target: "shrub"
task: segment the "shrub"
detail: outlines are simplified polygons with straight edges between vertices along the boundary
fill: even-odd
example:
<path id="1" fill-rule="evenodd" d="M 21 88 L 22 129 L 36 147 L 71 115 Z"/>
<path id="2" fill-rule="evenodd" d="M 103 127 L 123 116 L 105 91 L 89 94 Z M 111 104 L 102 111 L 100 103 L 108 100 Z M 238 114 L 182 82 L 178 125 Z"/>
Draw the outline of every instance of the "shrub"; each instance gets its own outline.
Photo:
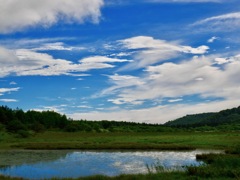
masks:
<path id="1" fill-rule="evenodd" d="M 12 120 L 14 121 L 10 121 L 7 126 L 7 130 L 10 132 L 16 132 L 20 130 L 26 130 L 27 129 L 26 126 L 19 121 L 17 120 Z"/>
<path id="2" fill-rule="evenodd" d="M 31 134 L 30 135 L 29 131 L 24 130 L 21 130 L 17 131 L 17 134 L 19 138 L 26 138 L 30 136 Z"/>

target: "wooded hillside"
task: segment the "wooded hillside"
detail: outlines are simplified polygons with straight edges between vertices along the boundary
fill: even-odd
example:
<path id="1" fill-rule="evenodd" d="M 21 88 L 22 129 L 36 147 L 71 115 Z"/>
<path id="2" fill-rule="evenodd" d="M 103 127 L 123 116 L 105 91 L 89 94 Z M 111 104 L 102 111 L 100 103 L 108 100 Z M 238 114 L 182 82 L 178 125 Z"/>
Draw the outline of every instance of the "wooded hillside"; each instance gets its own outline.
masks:
<path id="1" fill-rule="evenodd" d="M 188 115 L 178 119 L 165 123 L 164 125 L 172 127 L 195 127 L 208 126 L 215 127 L 225 125 L 231 126 L 230 125 L 238 127 L 240 127 L 240 105 L 239 107 L 225 110 L 219 111 L 221 112 L 211 113 L 204 113 L 200 114 Z"/>

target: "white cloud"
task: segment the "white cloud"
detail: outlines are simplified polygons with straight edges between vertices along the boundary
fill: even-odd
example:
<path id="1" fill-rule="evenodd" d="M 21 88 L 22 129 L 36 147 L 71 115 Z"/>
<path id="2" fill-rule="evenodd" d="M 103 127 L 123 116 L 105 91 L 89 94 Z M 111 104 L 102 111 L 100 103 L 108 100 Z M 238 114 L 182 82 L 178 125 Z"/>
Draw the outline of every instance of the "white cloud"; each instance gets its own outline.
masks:
<path id="1" fill-rule="evenodd" d="M 12 81 L 8 84 L 13 85 L 17 85 L 17 83 L 13 81 Z"/>
<path id="2" fill-rule="evenodd" d="M 16 38 L 2 39 L 0 40 L 0 44 L 4 44 L 4 47 L 10 49 L 20 49 L 18 48 L 25 49 L 30 49 L 34 51 L 41 50 L 49 50 L 70 49 L 70 48 L 74 50 L 77 49 L 83 50 L 85 48 L 83 47 L 75 47 L 69 46 L 62 42 L 73 41 L 77 39 L 74 37 L 55 37 L 53 38 L 42 38 L 38 39 L 20 38 L 22 39 Z"/>
<path id="3" fill-rule="evenodd" d="M 1 102 L 18 102 L 18 100 L 14 99 L 0 99 Z"/>
<path id="4" fill-rule="evenodd" d="M 79 105 L 81 106 L 77 106 L 77 108 L 81 108 L 88 109 L 93 108 L 91 106 L 85 105 Z"/>
<path id="5" fill-rule="evenodd" d="M 177 99 L 171 99 L 167 101 L 171 103 L 182 101 L 184 100 L 180 98 Z"/>
<path id="6" fill-rule="evenodd" d="M 221 15 L 208 18 L 205 19 L 198 22 L 196 22 L 200 24 L 203 23 L 209 22 L 211 21 L 218 20 L 222 21 L 223 19 L 223 21 L 226 20 L 231 20 L 238 19 L 239 21 L 240 17 L 240 12 L 235 12 L 237 13 L 232 13 Z"/>
<path id="7" fill-rule="evenodd" d="M 108 58 L 110 57 L 98 56 L 90 57 L 79 60 L 79 63 L 74 63 L 68 60 L 62 59 L 54 59 L 51 55 L 44 53 L 39 53 L 31 50 L 25 49 L 10 50 L 2 47 L 0 47 L 0 77 L 4 77 L 13 74 L 18 76 L 37 75 L 47 76 L 58 75 L 81 76 L 84 74 L 77 74 L 75 73 L 83 72 L 93 69 L 112 68 L 116 66 L 112 64 L 114 63 L 128 62 L 128 60 L 124 59 Z"/>
<path id="8" fill-rule="evenodd" d="M 0 88 L 0 96 L 5 94 L 6 93 L 16 92 L 19 91 L 20 88 L 18 87 L 16 88 Z"/>
<path id="9" fill-rule="evenodd" d="M 205 54 L 209 48 L 208 46 L 203 45 L 196 48 L 195 48 L 188 46 L 181 45 L 175 42 L 168 42 L 164 40 L 154 39 L 153 37 L 143 36 L 136 36 L 138 37 L 134 37 L 127 39 L 118 41 L 123 47 L 128 49 L 134 51 L 134 55 L 135 62 L 131 63 L 122 69 L 134 69 L 146 67 L 146 66 L 154 64 L 158 62 L 169 60 L 169 59 L 177 57 L 182 53 L 189 54 Z"/>
<path id="10" fill-rule="evenodd" d="M 194 26 L 205 26 L 203 27 L 205 30 L 209 30 L 210 27 L 212 29 L 210 30 L 217 31 L 215 30 L 227 31 L 238 30 L 240 26 L 240 12 L 233 12 L 235 13 L 230 13 L 217 16 L 210 17 L 196 22 L 191 25 Z"/>
<path id="11" fill-rule="evenodd" d="M 215 59 L 216 64 L 220 64 L 218 65 L 223 64 L 230 62 L 225 58 L 215 58 Z"/>
<path id="12" fill-rule="evenodd" d="M 108 99 L 108 102 L 112 102 L 114 104 L 119 105 L 129 103 L 133 105 L 140 105 L 144 103 L 144 101 L 135 100 L 130 98 L 129 99 L 125 98 L 118 98 L 116 99 Z"/>
<path id="13" fill-rule="evenodd" d="M 110 83 L 114 85 L 113 86 L 109 88 L 108 88 L 101 92 L 101 95 L 108 95 L 114 93 L 117 89 L 118 91 L 121 90 L 123 88 L 132 87 L 144 84 L 144 80 L 143 82 L 139 77 L 137 77 L 129 75 L 121 75 L 115 74 L 107 77 L 109 77 L 109 79 Z M 121 100 L 113 100 L 115 101 L 110 100 L 113 102 L 120 102 L 117 104 L 120 104 Z"/>
<path id="14" fill-rule="evenodd" d="M 81 60 L 81 63 L 87 64 L 102 63 L 107 63 L 105 62 L 109 63 L 122 62 L 129 62 L 129 60 L 123 59 L 109 58 L 110 57 L 100 56 L 95 56 L 91 57 L 85 58 Z"/>
<path id="15" fill-rule="evenodd" d="M 87 48 L 81 47 L 77 47 L 67 46 L 62 42 L 56 42 L 52 43 L 48 43 L 44 44 L 40 47 L 34 48 L 30 50 L 37 51 L 47 51 L 52 50 L 67 51 L 80 50 L 84 50 Z"/>
<path id="16" fill-rule="evenodd" d="M 42 106 L 39 108 L 35 108 L 31 110 L 33 110 L 42 112 L 43 111 L 54 111 L 59 113 L 64 114 L 65 108 L 69 105 L 65 104 L 59 104 L 61 105 L 46 106 Z"/>
<path id="17" fill-rule="evenodd" d="M 136 102 L 142 102 L 147 100 L 162 99 L 166 98 L 179 99 L 178 97 L 193 95 L 198 95 L 203 98 L 211 97 L 212 98 L 220 98 L 228 100 L 240 99 L 240 86 L 239 82 L 240 72 L 240 54 L 232 57 L 228 57 L 226 62 L 220 64 L 221 67 L 215 65 L 220 65 L 216 61 L 217 59 L 219 63 L 219 55 L 196 57 L 190 60 L 177 63 L 165 63 L 160 65 L 150 66 L 145 69 L 145 73 L 138 77 L 130 77 L 136 81 L 132 82 L 127 80 L 124 81 L 125 75 L 121 77 L 120 75 L 110 76 L 109 80 L 113 85 L 102 92 L 106 94 L 110 93 L 115 94 L 115 98 L 111 98 L 111 102 L 118 104 L 133 104 Z"/>
<path id="18" fill-rule="evenodd" d="M 22 1 L 14 0 L 9 1 L 1 0 L 0 1 L 1 4 L 0 9 L 1 14 L 0 19 L 0 33 L 7 33 L 21 30 L 25 28 L 40 25 L 46 27 L 48 27 L 58 22 L 59 21 L 67 23 L 75 22 L 79 23 L 83 23 L 85 21 L 89 20 L 95 23 L 97 23 L 101 14 L 100 9 L 104 4 L 103 0 L 51 0 L 52 1 L 46 0 L 37 1 L 29 0 L 20 0 Z"/>
<path id="19" fill-rule="evenodd" d="M 199 81 L 203 81 L 205 79 L 201 77 L 199 77 L 194 80 Z"/>
<path id="20" fill-rule="evenodd" d="M 224 101 L 218 101 L 203 103 L 198 103 L 193 105 L 191 104 L 174 104 L 149 108 L 136 110 L 123 110 L 121 109 L 113 110 L 109 112 L 93 111 L 86 113 L 80 113 L 68 114 L 68 116 L 76 120 L 82 119 L 95 120 L 107 120 L 126 121 L 137 122 L 156 123 L 160 123 L 158 124 L 164 123 L 170 120 L 174 120 L 175 119 L 186 115 L 187 114 L 193 114 L 207 112 L 216 112 L 224 109 L 231 108 L 239 106 L 239 100 L 228 100 Z"/>
<path id="21" fill-rule="evenodd" d="M 214 36 L 210 38 L 210 40 L 209 38 L 207 42 L 209 43 L 213 43 L 215 40 L 220 39 L 218 37 Z"/>

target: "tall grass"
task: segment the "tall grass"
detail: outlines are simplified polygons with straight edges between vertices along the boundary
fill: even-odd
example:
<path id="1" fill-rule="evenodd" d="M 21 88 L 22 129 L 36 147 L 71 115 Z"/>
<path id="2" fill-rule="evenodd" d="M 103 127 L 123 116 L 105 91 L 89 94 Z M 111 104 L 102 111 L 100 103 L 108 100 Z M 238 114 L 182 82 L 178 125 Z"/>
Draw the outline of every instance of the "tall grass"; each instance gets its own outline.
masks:
<path id="1" fill-rule="evenodd" d="M 163 166 L 158 162 L 158 163 L 155 164 L 155 163 L 151 165 L 147 164 L 146 163 L 146 167 L 147 169 L 149 174 L 158 173 L 162 173 L 166 171 L 165 167 Z"/>
<path id="2" fill-rule="evenodd" d="M 187 132 L 180 132 L 172 133 L 174 132 L 152 133 L 91 133 L 86 133 L 78 132 L 72 133 L 62 132 L 46 131 L 48 132 L 37 134 L 32 137 L 21 139 L 8 135 L 1 137 L 0 149 L 18 148 L 23 149 L 27 148 L 28 149 L 141 149 L 178 150 L 191 150 L 196 148 L 215 149 L 229 149 L 235 145 L 240 143 L 239 133 L 234 132 L 228 133 L 223 133 L 215 132 L 211 133 Z"/>
<path id="3" fill-rule="evenodd" d="M 187 171 L 188 175 L 192 176 L 196 176 L 202 178 L 211 178 L 220 179 L 227 178 L 240 179 L 240 150 L 239 146 L 236 147 L 230 150 L 226 151 L 226 154 L 206 154 L 198 155 L 195 157 L 199 160 L 203 160 L 206 164 L 199 167 L 187 167 Z"/>

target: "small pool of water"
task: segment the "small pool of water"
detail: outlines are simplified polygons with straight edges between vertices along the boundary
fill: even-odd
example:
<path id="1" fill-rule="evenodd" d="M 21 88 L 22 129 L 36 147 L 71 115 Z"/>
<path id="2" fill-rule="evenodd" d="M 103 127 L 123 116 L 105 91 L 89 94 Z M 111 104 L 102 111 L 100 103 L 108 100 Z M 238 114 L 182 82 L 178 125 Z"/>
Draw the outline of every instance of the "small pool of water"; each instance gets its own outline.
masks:
<path id="1" fill-rule="evenodd" d="M 184 152 L 170 151 L 119 151 L 76 151 L 54 150 L 17 150 L 13 151 L 0 151 L 0 174 L 15 177 L 21 177 L 27 179 L 46 179 L 54 177 L 65 178 L 69 177 L 74 178 L 94 175 L 99 174 L 111 176 L 115 176 L 121 174 L 126 174 L 147 173 L 148 171 L 147 165 L 149 168 L 157 164 L 169 170 L 178 169 L 184 169 L 182 167 L 192 165 L 197 166 L 203 163 L 196 160 L 196 154 L 208 153 L 217 151 L 202 150 L 188 151 Z"/>

